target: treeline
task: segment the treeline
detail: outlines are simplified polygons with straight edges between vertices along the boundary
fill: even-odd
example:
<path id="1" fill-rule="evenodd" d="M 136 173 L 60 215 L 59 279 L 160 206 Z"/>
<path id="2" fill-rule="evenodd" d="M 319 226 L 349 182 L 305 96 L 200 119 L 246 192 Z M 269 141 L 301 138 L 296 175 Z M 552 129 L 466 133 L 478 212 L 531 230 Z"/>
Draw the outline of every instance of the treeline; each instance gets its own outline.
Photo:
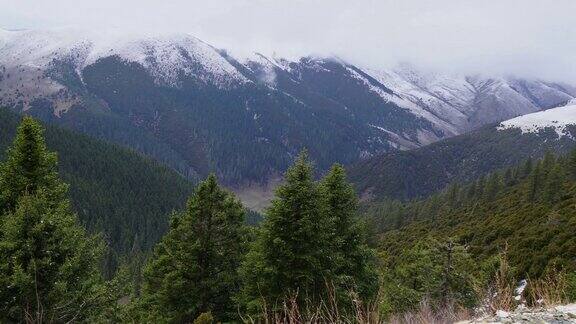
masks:
<path id="1" fill-rule="evenodd" d="M 191 322 L 198 317 L 207 321 L 240 321 L 243 315 L 260 321 L 283 312 L 288 301 L 305 309 L 320 309 L 325 301 L 330 300 L 337 304 L 344 318 L 360 307 L 356 300 L 375 300 L 378 289 L 378 277 L 375 252 L 367 246 L 363 229 L 356 217 L 357 201 L 351 186 L 346 182 L 343 168 L 337 165 L 320 181 L 313 181 L 313 168 L 304 152 L 287 172 L 285 180 L 259 228 L 250 228 L 245 225 L 246 212 L 238 200 L 217 184 L 215 176 L 210 176 L 195 189 L 183 211 L 172 214 L 168 231 L 147 261 L 137 256 L 121 267 L 112 280 L 106 280 L 101 270 L 106 245 L 101 236 L 89 234 L 80 224 L 67 199 L 68 186 L 59 178 L 56 154 L 48 150 L 44 140 L 42 127 L 30 117 L 24 117 L 5 161 L 0 166 L 0 316 L 1 322 Z"/>

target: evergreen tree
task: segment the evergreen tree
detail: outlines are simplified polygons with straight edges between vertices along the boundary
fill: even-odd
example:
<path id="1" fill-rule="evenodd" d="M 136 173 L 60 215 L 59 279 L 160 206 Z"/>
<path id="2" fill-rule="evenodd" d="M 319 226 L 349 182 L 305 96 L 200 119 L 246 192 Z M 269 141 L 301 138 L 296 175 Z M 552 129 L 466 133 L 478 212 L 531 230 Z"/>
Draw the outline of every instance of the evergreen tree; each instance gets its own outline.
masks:
<path id="1" fill-rule="evenodd" d="M 488 202 L 490 202 L 494 200 L 501 187 L 502 181 L 500 175 L 496 172 L 492 174 L 491 174 L 485 184 L 485 188 L 483 194 L 483 199 Z"/>
<path id="2" fill-rule="evenodd" d="M 487 176 L 483 175 L 476 181 L 476 199 L 480 199 L 484 196 L 484 192 L 486 188 L 486 177 Z"/>
<path id="3" fill-rule="evenodd" d="M 416 309 L 423 300 L 427 299 L 433 306 L 444 307 L 450 302 L 456 302 L 464 306 L 469 307 L 474 305 L 478 297 L 474 289 L 475 279 L 473 275 L 477 265 L 464 247 L 453 242 L 442 242 L 429 238 L 420 238 L 415 245 L 406 248 L 400 252 L 399 262 L 384 268 L 384 276 L 386 280 L 384 286 L 383 306 L 390 309 L 396 313 Z"/>
<path id="4" fill-rule="evenodd" d="M 453 208 L 457 207 L 459 203 L 459 199 L 460 187 L 457 183 L 452 183 L 448 188 L 446 194 L 447 192 L 447 194 L 446 198 L 448 207 Z"/>
<path id="5" fill-rule="evenodd" d="M 525 162 L 520 173 L 520 179 L 524 179 L 528 177 L 532 174 L 533 168 L 533 161 L 531 157 L 525 161 Z"/>
<path id="6" fill-rule="evenodd" d="M 327 230 L 330 225 L 321 212 L 319 191 L 313 179 L 313 168 L 304 151 L 285 174 L 285 183 L 276 190 L 276 197 L 268 210 L 257 240 L 253 245 L 242 268 L 244 288 L 242 297 L 249 311 L 261 312 L 262 302 L 266 303 L 269 309 L 280 306 L 282 302 L 297 295 L 299 302 L 316 302 L 326 287 L 326 281 L 332 279 L 333 269 L 326 267 L 326 258 L 331 255 L 331 244 L 327 239 Z"/>
<path id="7" fill-rule="evenodd" d="M 555 155 L 549 150 L 547 150 L 541 162 L 543 170 L 541 170 L 545 173 L 548 173 L 553 167 L 555 165 L 556 159 Z"/>
<path id="8" fill-rule="evenodd" d="M 56 154 L 47 150 L 43 134 L 43 127 L 31 117 L 25 116 L 18 128 L 17 134 L 12 146 L 8 150 L 8 154 L 7 161 L 0 165 L 0 214 L 15 210 L 19 198 L 26 193 L 33 195 L 39 190 L 44 190 L 44 194 L 50 202 L 57 204 L 64 199 L 67 191 L 67 186 L 59 180 L 57 169 L 57 159 Z"/>
<path id="9" fill-rule="evenodd" d="M 213 174 L 200 183 L 190 199 L 185 211 L 172 217 L 169 231 L 156 248 L 153 256 L 144 272 L 144 283 L 142 292 L 144 312 L 150 321 L 190 322 L 202 313 L 210 312 L 220 320 L 229 320 L 235 317 L 236 308 L 232 298 L 239 288 L 239 281 L 237 273 L 243 254 L 244 226 L 244 210 L 240 202 L 230 193 L 219 187 Z"/>
<path id="10" fill-rule="evenodd" d="M 543 196 L 546 202 L 551 203 L 556 203 L 559 199 L 562 194 L 562 189 L 563 185 L 564 177 L 562 173 L 562 169 L 559 164 L 556 164 L 549 172 L 547 176 L 546 182 L 544 187 Z"/>
<path id="11" fill-rule="evenodd" d="M 475 198 L 477 194 L 477 183 L 476 181 L 472 181 L 468 186 L 466 193 L 466 198 L 467 200 L 471 200 Z"/>
<path id="12" fill-rule="evenodd" d="M 576 180 L 576 149 L 572 151 L 568 158 L 567 167 L 569 171 L 569 174 L 572 180 Z"/>
<path id="13" fill-rule="evenodd" d="M 542 185 L 543 170 L 542 169 L 542 162 L 539 162 L 533 170 L 528 179 L 528 184 L 527 182 L 528 188 L 528 200 L 532 202 L 536 201 L 537 197 Z"/>
<path id="14" fill-rule="evenodd" d="M 330 259 L 334 273 L 335 284 L 343 286 L 345 293 L 351 290 L 360 294 L 366 300 L 374 296 L 377 291 L 378 278 L 375 268 L 375 259 L 374 252 L 368 247 L 361 227 L 356 217 L 358 207 L 356 195 L 351 185 L 347 183 L 344 168 L 339 165 L 335 165 L 320 183 L 319 187 L 322 201 L 322 211 L 330 221 L 331 227 L 328 232 L 328 240 L 332 245 Z"/>
<path id="15" fill-rule="evenodd" d="M 77 223 L 75 215 L 71 213 L 67 201 L 62 201 L 56 207 L 43 192 L 39 192 L 34 196 L 23 196 L 15 211 L 6 215 L 6 219 L 2 226 L 2 237 L 0 241 L 0 313 L 0 321 L 16 322 L 29 321 L 40 323 L 54 321 L 61 322 L 85 320 L 99 313 L 106 296 L 101 275 L 99 271 L 100 259 L 103 247 L 96 238 L 88 239 L 83 229 Z"/>
<path id="16" fill-rule="evenodd" d="M 7 161 L 0 167 L 0 199 L 2 212 L 0 226 L 0 298 L 0 322 L 53 322 L 84 321 L 102 312 L 108 293 L 104 286 L 99 268 L 103 247 L 100 239 L 88 237 L 83 229 L 77 222 L 76 215 L 71 212 L 70 204 L 66 197 L 66 185 L 59 180 L 55 154 L 47 151 L 40 125 L 30 118 L 25 116 L 20 126 L 13 146 L 9 149 Z"/>
<path id="17" fill-rule="evenodd" d="M 504 171 L 503 182 L 504 186 L 507 187 L 511 186 L 515 184 L 515 177 L 514 172 L 512 167 L 508 167 L 510 168 L 507 168 L 505 172 Z"/>

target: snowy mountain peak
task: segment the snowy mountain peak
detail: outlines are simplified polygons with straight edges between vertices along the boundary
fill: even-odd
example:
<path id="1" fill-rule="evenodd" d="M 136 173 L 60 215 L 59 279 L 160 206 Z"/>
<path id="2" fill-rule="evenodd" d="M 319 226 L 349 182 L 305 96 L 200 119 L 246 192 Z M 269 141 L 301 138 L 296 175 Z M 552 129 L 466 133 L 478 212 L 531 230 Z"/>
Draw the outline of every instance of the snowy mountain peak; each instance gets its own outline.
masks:
<path id="1" fill-rule="evenodd" d="M 116 56 L 126 61 L 139 63 L 149 70 L 159 83 L 178 86 L 179 75 L 195 75 L 202 81 L 224 87 L 249 81 L 239 72 L 213 47 L 192 36 L 184 34 L 179 34 L 160 36 L 129 36 L 109 31 L 85 31 L 66 29 L 56 29 L 58 30 L 6 31 L 0 32 L 0 65 L 18 66 L 40 69 L 45 69 L 55 60 L 63 60 L 72 61 L 79 71 L 105 57 Z"/>
<path id="2" fill-rule="evenodd" d="M 544 129 L 551 128 L 555 130 L 559 137 L 566 136 L 571 136 L 567 130 L 567 126 L 572 125 L 576 125 L 576 102 L 573 101 L 570 105 L 555 108 L 521 116 L 502 122 L 498 127 L 499 130 L 518 128 L 524 133 L 537 133 Z"/>
<path id="3" fill-rule="evenodd" d="M 132 73 L 141 67 L 153 78 L 157 86 L 184 89 L 189 85 L 195 88 L 195 95 L 203 95 L 206 85 L 216 86 L 219 90 L 245 89 L 238 101 L 243 103 L 248 111 L 254 98 L 274 98 L 274 104 L 291 113 L 291 105 L 303 106 L 307 110 L 321 108 L 322 115 L 333 114 L 352 119 L 345 124 L 355 123 L 371 134 L 370 143 L 376 147 L 396 136 L 395 143 L 405 147 L 421 146 L 442 138 L 459 134 L 489 123 L 493 123 L 556 106 L 576 97 L 576 87 L 540 81 L 464 75 L 426 70 L 404 63 L 390 69 L 368 68 L 334 57 L 307 56 L 290 60 L 256 53 L 240 58 L 223 52 L 195 37 L 185 34 L 156 35 L 128 34 L 114 30 L 77 30 L 64 28 L 47 30 L 0 31 L 0 105 L 27 110 L 48 98 L 55 115 L 60 116 L 72 107 L 82 105 L 85 93 L 76 89 L 89 86 L 88 67 L 99 76 L 106 75 L 105 85 L 112 83 L 125 75 L 109 75 L 115 65 L 129 62 L 138 64 L 121 73 Z M 128 81 L 134 76 L 126 75 Z"/>

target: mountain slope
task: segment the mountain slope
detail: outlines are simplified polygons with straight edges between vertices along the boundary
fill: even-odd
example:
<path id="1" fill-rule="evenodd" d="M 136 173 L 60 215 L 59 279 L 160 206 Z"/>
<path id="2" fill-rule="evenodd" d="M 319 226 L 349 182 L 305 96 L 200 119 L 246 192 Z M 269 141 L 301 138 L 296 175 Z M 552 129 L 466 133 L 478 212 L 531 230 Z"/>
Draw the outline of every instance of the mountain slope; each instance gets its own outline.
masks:
<path id="1" fill-rule="evenodd" d="M 81 221 L 90 230 L 104 232 L 106 239 L 116 252 L 126 252 L 135 247 L 145 249 L 151 248 L 166 230 L 168 217 L 172 210 L 182 207 L 192 189 L 192 184 L 188 182 L 169 169 L 160 165 L 129 150 L 92 139 L 84 135 L 54 127 L 48 126 L 45 134 L 48 147 L 58 153 L 60 174 L 64 181 L 70 184 L 70 196 L 74 209 L 78 214 Z M 19 116 L 0 108 L 0 160 L 4 159 L 6 148 L 10 145 L 19 122 Z"/>
<path id="2" fill-rule="evenodd" d="M 561 153 L 565 153 L 576 145 L 574 138 L 576 134 L 576 105 L 565 106 L 526 115 L 505 121 L 500 124 L 432 144 L 415 150 L 382 155 L 359 162 L 349 168 L 349 176 L 365 199 L 369 200 L 373 199 L 378 200 L 387 197 L 401 199 L 408 199 L 425 196 L 442 189 L 452 182 L 465 182 L 474 180 L 489 172 L 513 165 L 528 158 L 539 158 L 548 150 Z"/>
<path id="3" fill-rule="evenodd" d="M 421 71 L 406 65 L 390 70 L 367 69 L 336 58 L 307 57 L 294 61 L 257 54 L 249 57 L 237 58 L 188 35 L 132 37 L 101 31 L 86 32 L 66 30 L 2 32 L 0 39 L 0 103 L 17 111 L 26 111 L 47 121 L 80 131 L 95 137 L 131 147 L 170 166 L 192 180 L 213 170 L 228 186 L 239 187 L 267 183 L 283 171 L 301 149 L 307 148 L 321 170 L 336 162 L 348 164 L 380 153 L 416 148 L 469 130 L 488 123 L 506 119 L 568 101 L 576 95 L 574 87 L 540 81 L 446 75 Z"/>
<path id="4" fill-rule="evenodd" d="M 380 237 L 382 247 L 393 259 L 403 250 L 426 238 L 433 237 L 444 241 L 450 239 L 467 247 L 467 251 L 473 255 L 480 263 L 491 258 L 505 250 L 517 278 L 538 278 L 553 267 L 557 269 L 561 267 L 569 271 L 575 270 L 576 239 L 573 234 L 576 230 L 576 183 L 575 152 L 570 157 L 557 160 L 551 155 L 540 161 L 516 165 L 505 172 L 489 175 L 485 181 L 478 181 L 469 185 L 461 184 L 425 200 L 403 204 L 396 204 L 392 207 L 386 203 L 369 211 L 371 217 L 385 228 Z"/>

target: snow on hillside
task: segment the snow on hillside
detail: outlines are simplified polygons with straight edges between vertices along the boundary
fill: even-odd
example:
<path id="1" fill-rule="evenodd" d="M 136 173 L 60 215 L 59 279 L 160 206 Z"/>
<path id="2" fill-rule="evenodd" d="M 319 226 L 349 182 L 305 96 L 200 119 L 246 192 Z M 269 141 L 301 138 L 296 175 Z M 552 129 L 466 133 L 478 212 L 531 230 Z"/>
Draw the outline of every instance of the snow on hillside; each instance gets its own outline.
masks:
<path id="1" fill-rule="evenodd" d="M 177 85 L 179 74 L 194 75 L 203 81 L 224 87 L 249 81 L 238 71 L 214 48 L 198 39 L 188 35 L 148 36 L 129 36 L 109 31 L 83 31 L 71 29 L 54 29 L 56 30 L 9 31 L 1 30 L 0 35 L 0 65 L 17 66 L 38 69 L 46 69 L 55 59 L 72 61 L 76 67 L 78 71 L 104 57 L 117 56 L 126 61 L 139 63 L 149 70 L 158 82 L 170 85 Z"/>
<path id="2" fill-rule="evenodd" d="M 80 30 L 63 28 L 61 29 L 9 31 L 0 30 L 0 104 L 11 106 L 21 102 L 25 110 L 37 99 L 56 98 L 55 113 L 64 112 L 77 103 L 73 96 L 63 96 L 66 87 L 48 74 L 55 61 L 62 61 L 72 65 L 81 80 L 84 68 L 97 62 L 103 58 L 114 56 L 126 61 L 139 63 L 153 76 L 158 84 L 179 87 L 183 76 L 224 89 L 229 89 L 256 81 L 275 89 L 306 105 L 307 97 L 300 97 L 301 92 L 291 92 L 290 86 L 277 84 L 278 75 L 291 78 L 295 85 L 300 82 L 298 69 L 303 65 L 319 74 L 330 72 L 328 62 L 340 64 L 348 71 L 346 77 L 353 78 L 368 90 L 378 95 L 385 103 L 392 103 L 430 122 L 446 136 L 456 135 L 489 123 L 493 123 L 548 108 L 576 97 L 576 87 L 539 81 L 460 75 L 422 70 L 408 64 L 402 64 L 390 69 L 379 69 L 359 67 L 339 59 L 312 57 L 290 60 L 258 54 L 243 58 L 226 56 L 210 45 L 192 36 L 183 34 L 157 36 L 128 34 L 113 30 Z"/>
<path id="3" fill-rule="evenodd" d="M 554 128 L 556 132 L 559 136 L 571 136 L 566 129 L 568 125 L 576 125 L 576 102 L 571 101 L 569 105 L 551 109 L 518 117 L 502 122 L 498 127 L 499 130 L 515 128 L 519 128 L 524 133 L 537 133 L 546 128 Z"/>
<path id="4" fill-rule="evenodd" d="M 462 113 L 452 111 L 453 109 L 445 107 L 436 111 L 428 109 L 422 106 L 424 97 L 430 101 L 430 96 L 420 91 L 420 96 L 415 96 L 408 90 L 414 86 L 398 78 L 391 72 L 384 71 L 364 70 L 365 73 L 381 84 L 375 84 L 351 68 L 348 68 L 349 73 L 355 78 L 362 82 L 372 91 L 376 93 L 388 102 L 392 102 L 400 107 L 407 109 L 417 116 L 425 118 L 449 133 L 454 134 L 458 134 L 458 127 L 461 122 L 458 120 L 466 118 Z M 391 90 L 392 93 L 385 91 L 385 89 Z"/>

